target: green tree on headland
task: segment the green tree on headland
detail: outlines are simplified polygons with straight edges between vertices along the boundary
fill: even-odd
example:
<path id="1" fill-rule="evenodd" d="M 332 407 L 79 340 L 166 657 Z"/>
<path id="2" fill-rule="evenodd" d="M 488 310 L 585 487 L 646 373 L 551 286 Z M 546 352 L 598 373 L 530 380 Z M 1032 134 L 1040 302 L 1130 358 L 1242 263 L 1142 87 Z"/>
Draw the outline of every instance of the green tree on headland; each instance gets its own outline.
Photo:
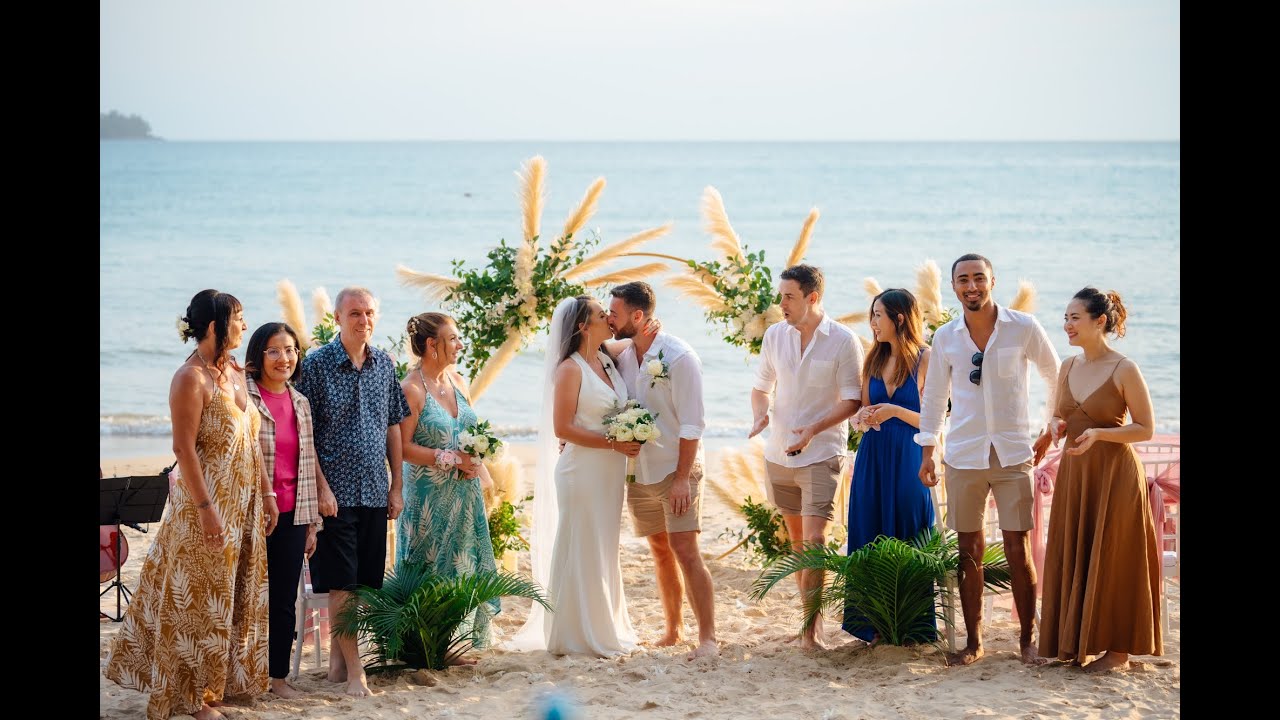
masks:
<path id="1" fill-rule="evenodd" d="M 152 135 L 149 123 L 136 114 L 127 116 L 113 110 L 108 113 L 100 113 L 100 140 L 119 139 L 161 139 Z"/>

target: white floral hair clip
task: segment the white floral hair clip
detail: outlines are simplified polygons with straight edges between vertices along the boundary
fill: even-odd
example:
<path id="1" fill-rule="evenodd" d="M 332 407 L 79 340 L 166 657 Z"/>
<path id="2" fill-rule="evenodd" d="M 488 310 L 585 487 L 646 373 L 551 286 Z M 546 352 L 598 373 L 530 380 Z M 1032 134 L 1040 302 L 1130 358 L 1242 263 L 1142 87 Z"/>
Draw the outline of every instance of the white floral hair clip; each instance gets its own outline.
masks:
<path id="1" fill-rule="evenodd" d="M 179 337 L 185 343 L 191 336 L 191 328 L 188 322 L 183 316 L 179 316 L 176 321 L 176 327 L 179 333 Z"/>

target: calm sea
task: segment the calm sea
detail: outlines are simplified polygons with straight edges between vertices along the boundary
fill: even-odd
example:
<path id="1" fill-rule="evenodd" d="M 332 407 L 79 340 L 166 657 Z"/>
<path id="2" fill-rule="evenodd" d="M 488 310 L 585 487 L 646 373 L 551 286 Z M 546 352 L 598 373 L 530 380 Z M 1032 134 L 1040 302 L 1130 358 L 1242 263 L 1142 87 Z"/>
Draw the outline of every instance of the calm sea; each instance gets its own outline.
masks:
<path id="1" fill-rule="evenodd" d="M 396 281 L 395 265 L 448 275 L 455 257 L 476 266 L 499 240 L 519 241 L 522 229 L 515 173 L 523 159 L 541 153 L 549 163 L 544 229 L 557 230 L 595 176 L 609 182 L 592 222 L 605 244 L 670 220 L 676 230 L 647 249 L 706 260 L 713 255 L 698 210 L 704 186 L 720 189 L 736 232 L 752 250 L 764 249 L 777 275 L 810 207 L 822 211 L 807 258 L 827 274 L 826 309 L 834 315 L 867 308 L 863 278 L 915 289 L 915 268 L 930 257 L 946 270 L 960 253 L 981 252 L 995 263 L 997 302 L 1009 303 L 1021 278 L 1039 290 L 1038 316 L 1062 356 L 1073 353 L 1060 326 L 1063 309 L 1074 291 L 1089 284 L 1119 290 L 1130 308 L 1129 334 L 1115 346 L 1138 361 L 1150 387 L 1160 431 L 1180 431 L 1180 145 L 1176 143 L 249 143 L 102 142 L 100 146 L 100 437 L 103 456 L 168 449 L 167 390 L 172 373 L 193 348 L 178 341 L 174 323 L 195 291 L 211 286 L 235 294 L 244 304 L 250 329 L 283 316 L 275 297 L 277 281 L 288 278 L 301 290 L 311 322 L 310 294 L 321 286 L 333 297 L 346 284 L 369 286 L 383 301 L 377 338 L 399 337 L 409 316 L 436 307 Z M 665 328 L 691 342 L 705 362 L 709 436 L 744 436 L 750 416 L 749 388 L 756 362 L 718 338 L 698 310 L 655 281 Z M 515 436 L 529 433 L 537 415 L 542 348 L 540 338 L 511 363 L 477 405 L 478 413 Z M 1043 403 L 1044 387 L 1033 378 L 1033 399 Z M 945 284 L 944 302 L 959 306 Z"/>

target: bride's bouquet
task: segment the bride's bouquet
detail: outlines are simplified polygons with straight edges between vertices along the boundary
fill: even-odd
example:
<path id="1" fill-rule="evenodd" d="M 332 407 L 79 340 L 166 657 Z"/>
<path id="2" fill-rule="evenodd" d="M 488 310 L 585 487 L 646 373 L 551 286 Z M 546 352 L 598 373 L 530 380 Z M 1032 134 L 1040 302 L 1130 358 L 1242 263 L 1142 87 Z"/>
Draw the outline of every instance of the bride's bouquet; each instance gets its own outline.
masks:
<path id="1" fill-rule="evenodd" d="M 662 435 L 656 424 L 656 416 L 634 399 L 630 399 L 620 407 L 615 404 L 615 410 L 604 417 L 605 437 L 618 442 L 629 442 L 634 441 L 643 444 L 649 441 L 655 441 Z M 627 457 L 626 482 L 633 484 L 636 480 L 635 457 Z"/>
<path id="2" fill-rule="evenodd" d="M 471 455 L 482 461 L 495 458 L 501 456 L 504 446 L 503 441 L 493 433 L 489 421 L 485 420 L 477 423 L 460 432 L 458 436 L 459 449 L 466 454 Z"/>

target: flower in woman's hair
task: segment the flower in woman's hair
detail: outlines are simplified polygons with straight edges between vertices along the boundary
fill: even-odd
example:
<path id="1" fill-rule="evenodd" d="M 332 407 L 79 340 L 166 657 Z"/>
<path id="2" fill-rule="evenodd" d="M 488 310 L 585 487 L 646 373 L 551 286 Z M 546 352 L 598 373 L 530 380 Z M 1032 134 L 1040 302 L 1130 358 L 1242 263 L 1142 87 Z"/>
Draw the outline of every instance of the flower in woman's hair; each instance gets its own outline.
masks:
<path id="1" fill-rule="evenodd" d="M 185 343 L 192 335 L 191 328 L 184 316 L 178 316 L 176 322 L 176 327 L 178 331 L 180 339 Z"/>

